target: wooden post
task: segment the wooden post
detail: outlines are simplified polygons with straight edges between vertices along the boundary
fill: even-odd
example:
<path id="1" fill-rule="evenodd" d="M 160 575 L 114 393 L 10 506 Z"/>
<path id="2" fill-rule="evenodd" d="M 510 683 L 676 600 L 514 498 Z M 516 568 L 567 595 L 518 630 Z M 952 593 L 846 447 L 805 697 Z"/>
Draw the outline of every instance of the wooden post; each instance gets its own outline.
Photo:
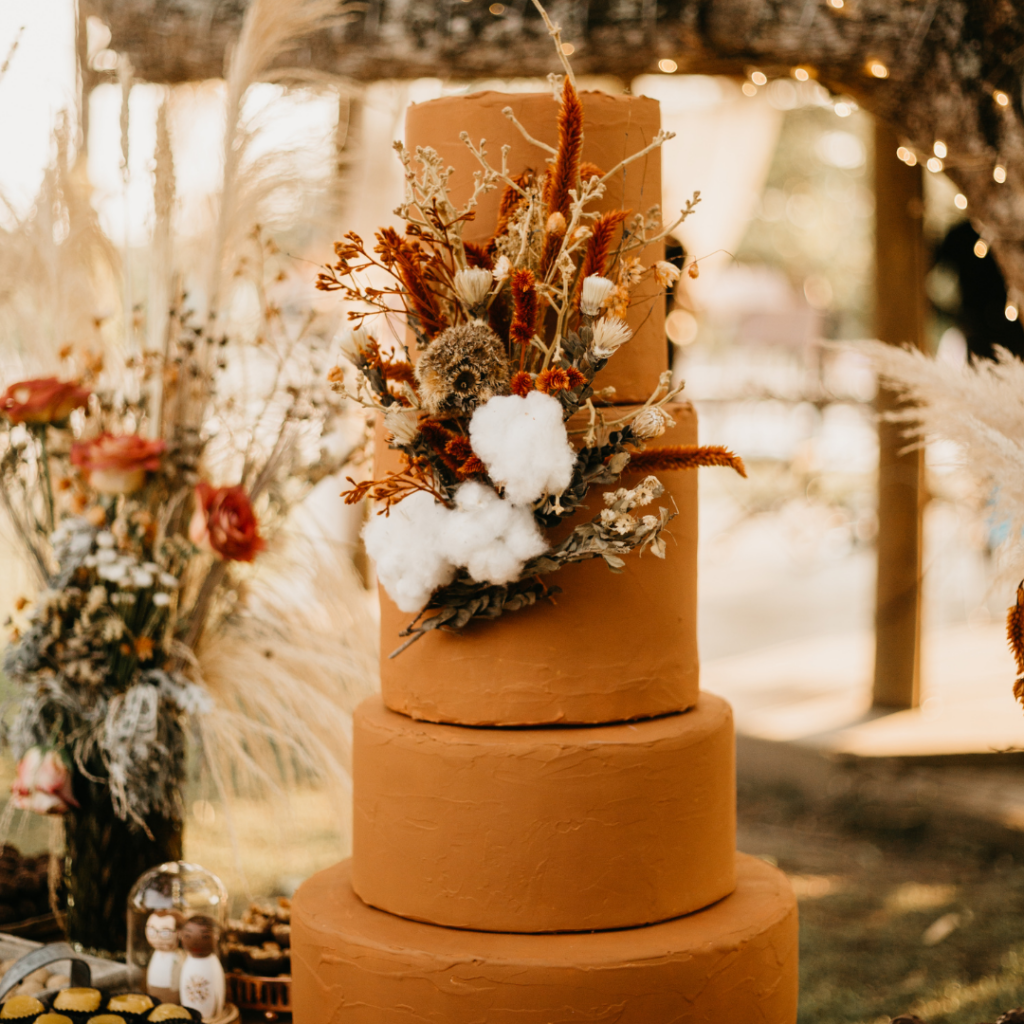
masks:
<path id="1" fill-rule="evenodd" d="M 916 708 L 920 700 L 921 599 L 922 563 L 922 515 L 925 498 L 923 449 L 900 454 L 909 442 L 900 425 L 887 422 L 880 416 L 898 405 L 893 392 L 880 387 L 877 400 L 879 453 L 876 613 L 876 647 L 873 698 L 875 708 Z M 875 140 L 876 254 L 876 336 L 887 343 L 923 347 L 925 316 L 922 168 L 907 166 L 895 156 L 899 141 L 888 124 L 876 119 Z"/>

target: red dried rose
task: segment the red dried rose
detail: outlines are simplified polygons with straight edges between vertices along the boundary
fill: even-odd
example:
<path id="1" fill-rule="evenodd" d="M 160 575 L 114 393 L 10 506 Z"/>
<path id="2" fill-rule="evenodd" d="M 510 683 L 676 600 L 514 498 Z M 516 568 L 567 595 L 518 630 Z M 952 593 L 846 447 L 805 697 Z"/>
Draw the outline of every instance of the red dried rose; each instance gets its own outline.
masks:
<path id="1" fill-rule="evenodd" d="M 0 410 L 9 421 L 15 424 L 49 424 L 63 422 L 74 409 L 82 407 L 87 403 L 91 391 L 74 382 L 63 382 L 54 377 L 19 382 L 9 386 L 0 399 Z"/>
<path id="2" fill-rule="evenodd" d="M 266 546 L 258 531 L 258 523 L 246 491 L 240 486 L 216 488 L 202 480 L 195 489 L 196 508 L 189 529 L 189 537 L 199 548 L 212 552 L 223 560 L 251 562 Z"/>
<path id="3" fill-rule="evenodd" d="M 103 434 L 95 439 L 73 445 L 70 460 L 87 474 L 89 485 L 96 491 L 106 494 L 129 494 L 138 490 L 144 485 L 147 472 L 158 470 L 167 444 L 162 440 L 148 440 L 136 434 L 116 436 Z"/>

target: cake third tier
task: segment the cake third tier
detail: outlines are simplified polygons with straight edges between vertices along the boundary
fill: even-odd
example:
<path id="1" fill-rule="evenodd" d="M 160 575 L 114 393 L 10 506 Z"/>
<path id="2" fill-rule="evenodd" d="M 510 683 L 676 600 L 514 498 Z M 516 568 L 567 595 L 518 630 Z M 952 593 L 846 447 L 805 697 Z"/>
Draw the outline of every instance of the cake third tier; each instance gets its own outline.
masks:
<path id="1" fill-rule="evenodd" d="M 297 891 L 293 904 L 292 958 L 294 1019 L 301 1024 L 659 1024 L 795 1024 L 797 1005 L 797 904 L 785 875 L 762 861 L 741 855 L 738 860 L 738 886 L 733 894 L 704 911 L 645 928 L 577 934 L 539 935 L 501 934 L 442 928 L 407 920 L 369 908 L 352 893 L 347 862 L 313 876 Z"/>
<path id="2" fill-rule="evenodd" d="M 355 712 L 353 745 L 354 777 L 353 887 L 365 902 L 391 913 L 446 926 L 505 932 L 582 931 L 636 926 L 693 912 L 727 896 L 735 886 L 734 750 L 731 709 L 723 699 L 704 693 L 693 710 L 637 723 L 575 728 L 515 729 L 471 728 L 420 722 L 386 709 L 380 698 L 369 698 Z"/>

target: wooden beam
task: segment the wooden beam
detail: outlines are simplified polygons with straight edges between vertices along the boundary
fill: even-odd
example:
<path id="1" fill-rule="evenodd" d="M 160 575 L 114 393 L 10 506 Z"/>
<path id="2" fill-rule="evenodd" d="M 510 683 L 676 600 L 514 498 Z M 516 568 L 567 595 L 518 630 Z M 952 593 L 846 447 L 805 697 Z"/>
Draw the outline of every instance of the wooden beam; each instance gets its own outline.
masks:
<path id="1" fill-rule="evenodd" d="M 670 59 L 680 72 L 747 75 L 753 70 L 785 77 L 799 64 L 835 92 L 845 93 L 897 127 L 903 142 L 928 157 L 936 140 L 943 140 L 950 151 L 945 170 L 969 200 L 972 220 L 982 226 L 1010 288 L 1024 294 L 1024 79 L 1019 68 L 1024 50 L 1024 5 L 996 0 L 859 0 L 835 6 L 814 0 L 546 0 L 573 51 L 576 74 L 615 75 L 622 79 L 658 70 L 659 60 Z M 358 81 L 436 76 L 466 80 L 544 75 L 561 67 L 532 0 L 437 0 L 361 0 L 350 5 L 347 20 L 310 38 L 280 60 L 284 67 L 321 71 Z M 112 31 L 111 48 L 130 57 L 138 80 L 173 83 L 221 76 L 250 0 L 78 0 L 82 18 L 98 17 Z M 992 175 L 997 163 L 1007 174 Z M 279 9 L 292 0 L 275 0 Z"/>
<path id="2" fill-rule="evenodd" d="M 923 449 L 905 452 L 908 442 L 901 426 L 881 418 L 898 405 L 890 390 L 880 387 L 877 401 L 879 449 L 878 518 L 876 605 L 876 645 L 873 703 L 878 708 L 915 708 L 920 701 L 922 541 L 922 516 L 925 498 Z M 877 119 L 875 134 L 876 256 L 876 335 L 889 344 L 923 346 L 925 321 L 925 256 L 922 230 L 923 186 L 921 165 L 909 167 L 895 156 L 899 139 L 889 125 Z"/>

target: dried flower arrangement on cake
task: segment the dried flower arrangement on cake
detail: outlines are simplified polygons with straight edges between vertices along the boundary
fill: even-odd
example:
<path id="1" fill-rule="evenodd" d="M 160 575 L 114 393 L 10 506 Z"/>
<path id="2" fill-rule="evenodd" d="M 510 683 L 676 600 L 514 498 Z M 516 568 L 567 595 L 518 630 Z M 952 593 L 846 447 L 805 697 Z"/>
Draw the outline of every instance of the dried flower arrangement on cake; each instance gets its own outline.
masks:
<path id="1" fill-rule="evenodd" d="M 514 176 L 508 169 L 508 146 L 496 168 L 482 145 L 461 134 L 479 164 L 472 197 L 460 208 L 450 199 L 450 170 L 431 148 L 396 148 L 405 168 L 406 194 L 396 213 L 407 224 L 404 236 L 391 227 L 377 231 L 373 247 L 351 231 L 335 247 L 337 260 L 320 275 L 317 287 L 359 304 L 342 347 L 358 373 L 350 386 L 339 368 L 332 373 L 336 389 L 379 412 L 402 467 L 380 479 L 354 484 L 345 496 L 349 503 L 369 498 L 381 506 L 363 534 L 382 584 L 400 609 L 417 614 L 396 654 L 432 629 L 459 630 L 469 622 L 524 608 L 558 591 L 544 579 L 566 565 L 598 557 L 618 572 L 631 551 L 665 557 L 664 531 L 673 515 L 665 506 L 644 513 L 665 491 L 656 476 L 650 474 L 635 487 L 604 492 L 604 509 L 553 543 L 544 533 L 579 512 L 592 486 L 615 484 L 628 464 L 647 471 L 727 464 L 744 473 L 740 459 L 721 448 L 643 448 L 673 424 L 666 407 L 680 392 L 666 372 L 642 408 L 624 414 L 610 406 L 614 389 L 600 389 L 597 376 L 633 335 L 624 317 L 639 283 L 670 289 L 681 270 L 664 260 L 645 267 L 643 253 L 674 230 L 695 208 L 700 194 L 666 227 L 656 207 L 641 213 L 594 210 L 609 180 L 668 141 L 673 133 L 661 132 L 644 148 L 606 170 L 582 161 L 585 118 L 568 64 L 565 77 L 552 79 L 557 101 L 558 145 L 551 148 L 531 138 L 506 109 L 527 141 L 542 150 L 548 164 Z M 501 188 L 498 219 L 489 242 L 481 247 L 462 238 L 480 194 Z M 415 368 L 403 343 L 384 348 L 380 328 L 413 333 L 421 353 Z M 570 433 L 583 439 L 578 451 L 570 442 Z"/>

